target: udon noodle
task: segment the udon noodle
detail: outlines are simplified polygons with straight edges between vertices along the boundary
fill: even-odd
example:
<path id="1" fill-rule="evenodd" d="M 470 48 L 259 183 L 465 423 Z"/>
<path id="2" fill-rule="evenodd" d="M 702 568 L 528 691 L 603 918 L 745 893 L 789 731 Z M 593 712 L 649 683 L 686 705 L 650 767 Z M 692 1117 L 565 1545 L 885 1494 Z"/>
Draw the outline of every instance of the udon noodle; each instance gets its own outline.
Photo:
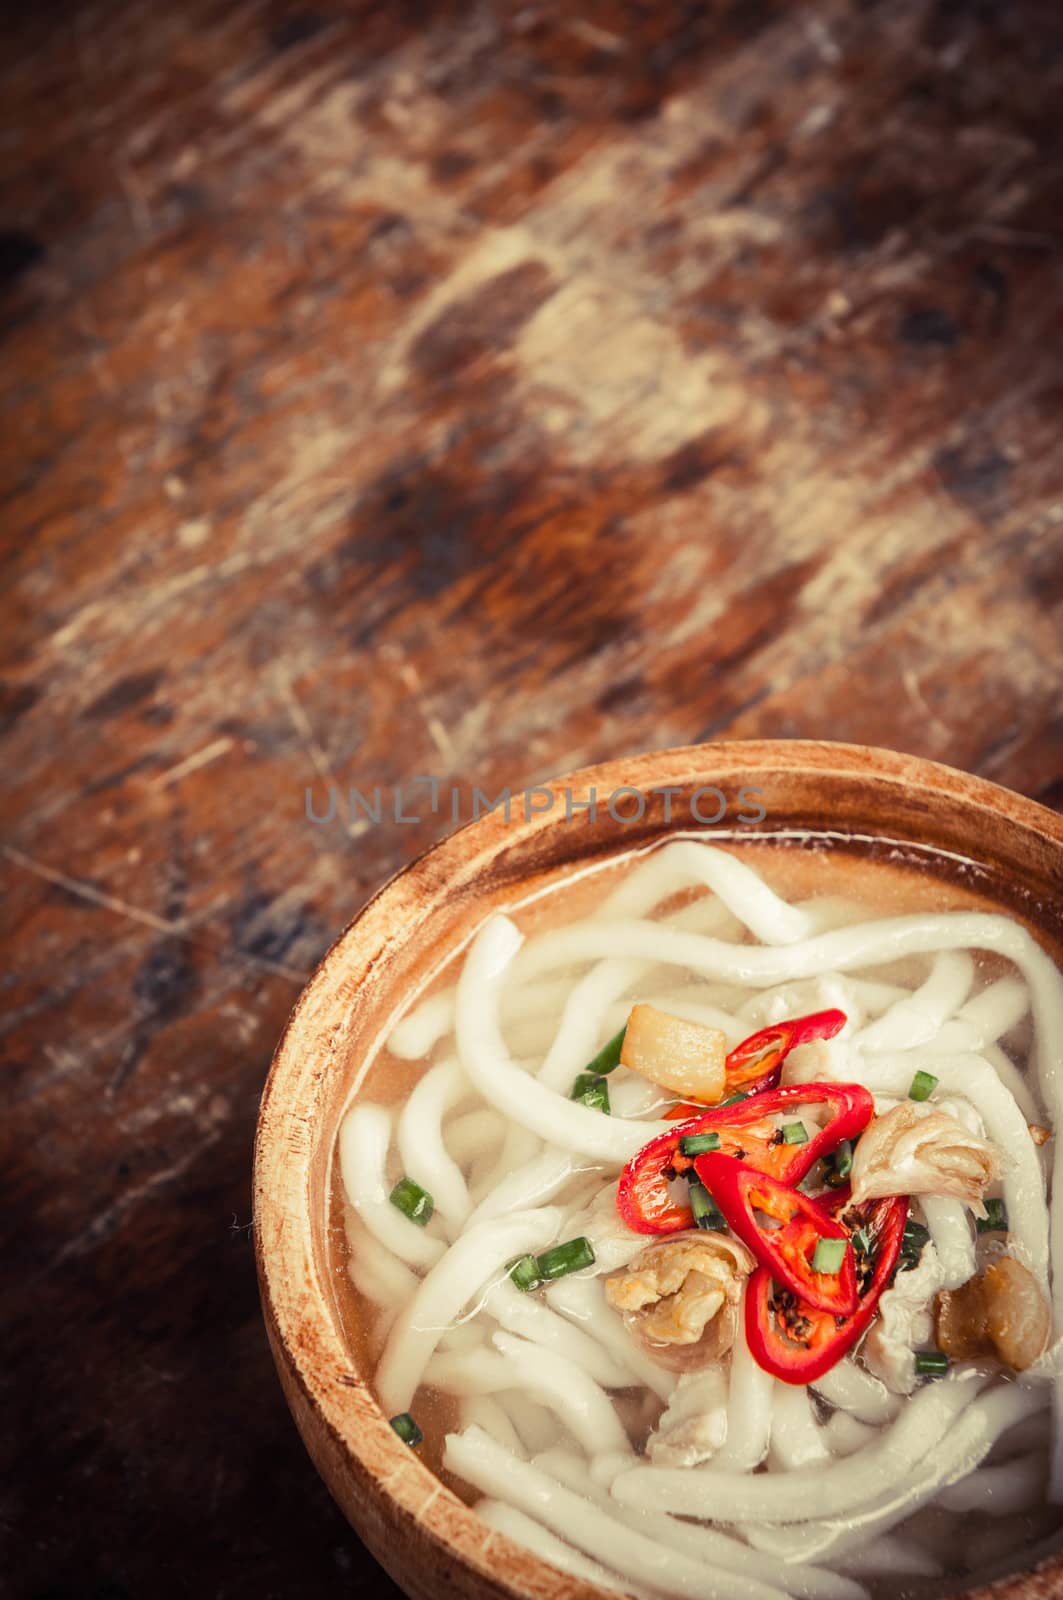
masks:
<path id="1" fill-rule="evenodd" d="M 416 1080 L 399 1107 L 357 1098 L 342 1122 L 338 1152 L 350 1277 L 364 1306 L 380 1404 L 406 1442 L 418 1444 L 491 1526 L 562 1569 L 628 1595 L 854 1600 L 870 1591 L 917 1592 L 963 1570 L 988 1571 L 1054 1532 L 1063 1495 L 1063 1185 L 1056 1137 L 1063 1094 L 1063 978 L 1019 921 L 979 909 L 879 911 L 837 893 L 785 898 L 772 885 L 777 850 L 739 853 L 683 838 L 634 859 L 593 907 L 564 922 L 565 898 L 525 937 L 522 912 L 490 916 L 463 955 L 456 981 L 424 998 L 395 1025 L 387 1048 Z M 875 865 L 853 881 L 873 893 Z"/>

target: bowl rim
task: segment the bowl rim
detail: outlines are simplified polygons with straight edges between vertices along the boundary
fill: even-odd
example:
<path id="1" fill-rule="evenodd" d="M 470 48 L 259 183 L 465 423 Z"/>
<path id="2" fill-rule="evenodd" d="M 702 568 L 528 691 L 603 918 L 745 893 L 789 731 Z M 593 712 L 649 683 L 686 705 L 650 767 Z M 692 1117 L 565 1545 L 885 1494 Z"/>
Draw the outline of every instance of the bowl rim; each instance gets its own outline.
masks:
<path id="1" fill-rule="evenodd" d="M 555 807 L 511 821 L 492 810 L 452 831 L 389 877 L 367 900 L 326 951 L 298 996 L 277 1045 L 261 1097 L 254 1147 L 252 1199 L 256 1263 L 266 1329 L 289 1404 L 317 1467 L 333 1488 L 321 1456 L 355 1472 L 360 1514 L 355 1528 L 380 1559 L 382 1549 L 368 1538 L 360 1516 L 374 1496 L 383 1497 L 392 1520 L 415 1528 L 427 1545 L 477 1572 L 485 1593 L 513 1596 L 550 1593 L 552 1600 L 604 1600 L 607 1590 L 566 1574 L 490 1529 L 394 1433 L 364 1378 L 352 1366 L 315 1260 L 310 1190 L 315 1148 L 311 1116 L 332 1066 L 339 1025 L 326 1019 L 355 997 L 359 983 L 345 983 L 342 969 L 359 947 L 365 974 L 405 940 L 420 897 L 439 886 L 457 863 L 471 877 L 507 844 L 523 843 L 560 824 Z M 621 788 L 718 779 L 751 769 L 870 780 L 881 792 L 913 790 L 980 809 L 1035 834 L 1063 860 L 1063 818 L 1036 802 L 987 780 L 924 758 L 882 748 L 841 742 L 787 739 L 721 742 L 662 748 L 585 767 L 534 786 L 558 796 Z M 1031 1573 L 1062 1579 L 1063 1551 L 1049 1557 L 977 1589 L 955 1590 L 969 1600 L 1027 1600 Z M 507 1570 L 518 1571 L 531 1562 L 536 1586 L 514 1587 L 499 1568 L 498 1541 L 508 1548 Z M 307 1028 L 323 1042 L 322 1059 L 310 1059 L 302 1045 Z M 706 827 L 707 841 L 722 830 Z"/>

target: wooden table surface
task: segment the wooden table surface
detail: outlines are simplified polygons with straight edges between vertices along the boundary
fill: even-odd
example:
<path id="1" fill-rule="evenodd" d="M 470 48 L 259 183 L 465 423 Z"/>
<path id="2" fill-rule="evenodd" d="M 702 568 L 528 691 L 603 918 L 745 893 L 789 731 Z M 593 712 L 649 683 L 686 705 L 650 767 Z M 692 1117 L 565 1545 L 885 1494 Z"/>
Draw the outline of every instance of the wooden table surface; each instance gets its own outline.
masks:
<path id="1" fill-rule="evenodd" d="M 230 1600 L 396 1594 L 327 1499 L 284 1409 L 260 1326 L 249 1227 L 249 1158 L 258 1096 L 277 1035 L 308 970 L 373 888 L 449 824 L 308 822 L 306 786 L 394 787 L 416 773 L 493 791 L 629 751 L 726 736 L 810 736 L 880 743 L 966 767 L 1054 805 L 1063 802 L 1059 600 L 1063 597 L 1063 17 L 1057 5 L 930 0 L 383 4 L 119 0 L 25 8 L 6 28 L 0 91 L 3 558 L 3 1114 L 4 1356 L 0 1377 L 2 1571 L 14 1596 Z"/>

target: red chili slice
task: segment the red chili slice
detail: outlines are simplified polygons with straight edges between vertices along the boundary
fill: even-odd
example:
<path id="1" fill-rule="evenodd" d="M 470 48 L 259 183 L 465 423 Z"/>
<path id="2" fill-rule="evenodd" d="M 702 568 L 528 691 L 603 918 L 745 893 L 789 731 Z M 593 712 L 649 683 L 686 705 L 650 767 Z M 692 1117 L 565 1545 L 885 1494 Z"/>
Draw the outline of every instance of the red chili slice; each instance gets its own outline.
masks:
<path id="1" fill-rule="evenodd" d="M 840 1318 L 799 1301 L 774 1281 L 770 1269 L 757 1267 L 748 1284 L 745 1305 L 745 1333 L 752 1356 L 763 1369 L 786 1382 L 800 1386 L 813 1381 L 834 1366 L 856 1343 L 872 1320 L 883 1292 L 889 1285 L 900 1254 L 908 1210 L 907 1196 L 878 1199 L 853 1206 L 848 1186 L 821 1203 L 825 1211 L 838 1218 L 850 1238 L 859 1233 L 866 1235 L 870 1247 L 857 1253 L 858 1307 L 854 1315 Z"/>
<path id="2" fill-rule="evenodd" d="M 845 1025 L 847 1018 L 842 1010 L 831 1008 L 761 1029 L 738 1044 L 726 1057 L 726 1093 L 730 1094 L 762 1081 L 779 1069 L 788 1053 L 796 1046 L 814 1039 L 829 1039 L 835 1037 Z"/>
<path id="3" fill-rule="evenodd" d="M 682 1175 L 694 1162 L 678 1150 L 682 1138 L 715 1130 L 720 1138 L 719 1150 L 785 1183 L 797 1185 L 820 1157 L 830 1153 L 842 1140 L 853 1137 L 867 1126 L 874 1111 L 873 1097 L 859 1084 L 812 1083 L 790 1086 L 760 1093 L 736 1103 L 706 1111 L 648 1142 L 626 1165 L 618 1183 L 617 1208 L 621 1218 L 633 1231 L 650 1234 L 670 1233 L 694 1226 L 691 1207 L 674 1202 L 668 1191 L 669 1174 Z M 804 1144 L 792 1145 L 782 1142 L 769 1118 L 780 1112 L 796 1112 L 800 1106 L 826 1104 L 832 1112 L 826 1124 Z"/>
<path id="4" fill-rule="evenodd" d="M 789 1052 L 796 1046 L 814 1039 L 834 1038 L 845 1025 L 848 1016 L 839 1009 L 831 1008 L 761 1029 L 742 1041 L 726 1056 L 724 1098 L 742 1091 L 755 1094 L 772 1087 Z M 696 1115 L 700 1107 L 698 1102 L 686 1101 L 664 1114 L 669 1118 Z"/>
<path id="5" fill-rule="evenodd" d="M 838 1316 L 854 1314 L 858 1308 L 854 1257 L 845 1228 L 815 1199 L 746 1164 L 716 1152 L 696 1157 L 695 1169 L 731 1228 L 775 1279 L 804 1303 Z M 843 1241 L 844 1252 L 836 1270 L 816 1270 L 813 1257 L 821 1241 Z"/>

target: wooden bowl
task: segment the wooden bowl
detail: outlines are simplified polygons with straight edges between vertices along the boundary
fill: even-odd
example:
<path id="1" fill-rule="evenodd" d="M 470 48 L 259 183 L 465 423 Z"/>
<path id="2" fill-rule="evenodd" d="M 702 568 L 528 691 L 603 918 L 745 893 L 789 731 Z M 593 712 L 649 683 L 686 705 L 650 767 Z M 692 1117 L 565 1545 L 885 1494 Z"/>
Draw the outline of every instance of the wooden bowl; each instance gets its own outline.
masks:
<path id="1" fill-rule="evenodd" d="M 277 1049 L 262 1100 L 255 1155 L 254 1222 L 261 1293 L 269 1339 L 287 1399 L 307 1448 L 334 1496 L 374 1556 L 414 1600 L 456 1596 L 471 1600 L 602 1600 L 605 1590 L 563 1574 L 482 1523 L 392 1431 L 342 1333 L 326 1234 L 332 1161 L 338 1126 L 357 1071 L 375 1051 L 413 991 L 494 910 L 564 877 L 574 867 L 647 845 L 691 825 L 686 805 L 695 789 L 714 786 L 732 798 L 732 819 L 741 788 L 759 789 L 768 816 L 749 833 L 789 828 L 922 842 L 982 864 L 980 892 L 1026 922 L 1058 956 L 1063 946 L 1063 821 L 1010 791 L 927 761 L 855 745 L 789 741 L 720 744 L 657 752 L 585 770 L 552 786 L 554 806 L 527 818 L 518 799 L 508 822 L 498 811 L 454 833 L 394 878 L 371 900 L 328 952 L 302 994 Z M 665 820 L 666 799 L 651 795 L 642 820 L 618 824 L 602 807 L 596 821 L 584 810 L 565 821 L 564 791 L 585 799 L 593 785 L 600 800 L 625 785 L 645 793 L 668 785 L 674 790 L 671 827 Z M 993 1585 L 992 1594 L 1022 1600 L 1063 1594 L 1063 1556 L 1053 1554 L 1037 1568 Z M 711 796 L 698 802 L 703 815 L 713 807 Z"/>

